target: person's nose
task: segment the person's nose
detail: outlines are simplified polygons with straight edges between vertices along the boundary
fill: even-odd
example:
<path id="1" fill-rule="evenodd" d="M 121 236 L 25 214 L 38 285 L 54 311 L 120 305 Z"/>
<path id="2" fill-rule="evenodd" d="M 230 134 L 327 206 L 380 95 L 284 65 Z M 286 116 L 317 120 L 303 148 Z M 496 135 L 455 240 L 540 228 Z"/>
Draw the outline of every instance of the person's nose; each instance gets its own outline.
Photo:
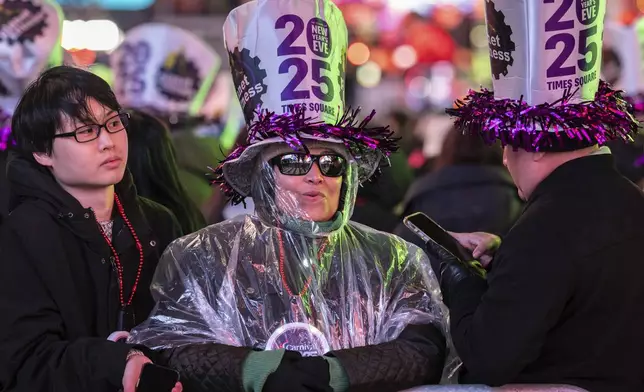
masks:
<path id="1" fill-rule="evenodd" d="M 99 138 L 98 136 L 99 143 L 98 143 L 100 151 L 111 149 L 114 147 L 113 134 L 111 134 L 104 128 L 106 127 L 102 127 L 99 131 Z"/>
<path id="2" fill-rule="evenodd" d="M 320 170 L 318 165 L 316 161 L 312 166 L 308 173 L 305 176 L 306 183 L 307 182 L 313 184 L 319 184 L 323 182 L 323 176 L 320 171 Z"/>

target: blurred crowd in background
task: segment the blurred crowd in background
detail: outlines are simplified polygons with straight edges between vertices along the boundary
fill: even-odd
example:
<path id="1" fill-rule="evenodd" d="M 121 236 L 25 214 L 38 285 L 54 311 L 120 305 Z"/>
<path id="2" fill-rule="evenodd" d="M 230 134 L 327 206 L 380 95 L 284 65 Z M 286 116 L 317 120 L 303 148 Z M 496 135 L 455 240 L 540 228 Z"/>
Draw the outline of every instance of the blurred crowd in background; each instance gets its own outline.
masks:
<path id="1" fill-rule="evenodd" d="M 389 126 L 401 140 L 401 150 L 390 158 L 391 167 L 384 169 L 379 181 L 361 189 L 353 219 L 378 229 L 403 235 L 408 241 L 416 239 L 401 226 L 400 216 L 406 212 L 423 210 L 451 231 L 486 231 L 501 234 L 508 230 L 521 208 L 514 186 L 503 166 L 501 149 L 485 149 L 479 140 L 458 134 L 443 111 L 471 88 L 491 87 L 489 57 L 486 34 L 484 2 L 467 0 L 336 0 L 344 15 L 349 31 L 345 92 L 347 105 L 376 109 L 376 123 Z M 157 118 L 138 112 L 130 127 L 144 127 L 153 132 L 143 133 L 132 132 L 130 141 L 132 152 L 129 164 L 135 175 L 140 193 L 175 208 L 186 233 L 208 223 L 215 223 L 253 208 L 227 205 L 224 196 L 207 182 L 208 167 L 214 167 L 235 144 L 245 138 L 244 120 L 235 94 L 228 63 L 224 60 L 213 73 L 214 80 L 207 88 L 197 115 L 180 119 L 175 112 L 160 111 Z M 109 57 L 123 41 L 128 30 L 145 23 L 159 22 L 183 28 L 206 42 L 222 60 L 228 58 L 222 40 L 222 26 L 227 13 L 244 1 L 218 0 L 59 0 L 64 15 L 61 40 L 63 62 L 88 68 L 111 83 L 118 77 Z M 608 8 L 607 20 L 622 24 L 629 24 L 644 11 L 644 2 L 632 0 L 613 0 Z M 624 157 L 624 173 L 635 182 L 641 181 L 642 173 L 632 162 L 640 147 L 636 146 L 635 151 L 617 155 L 617 159 Z M 183 78 L 190 78 L 190 66 L 175 62 L 173 72 Z M 459 208 L 445 208 L 444 200 L 460 201 L 448 204 Z M 178 168 L 169 178 L 166 166 Z M 182 185 L 177 192 L 174 183 Z"/>

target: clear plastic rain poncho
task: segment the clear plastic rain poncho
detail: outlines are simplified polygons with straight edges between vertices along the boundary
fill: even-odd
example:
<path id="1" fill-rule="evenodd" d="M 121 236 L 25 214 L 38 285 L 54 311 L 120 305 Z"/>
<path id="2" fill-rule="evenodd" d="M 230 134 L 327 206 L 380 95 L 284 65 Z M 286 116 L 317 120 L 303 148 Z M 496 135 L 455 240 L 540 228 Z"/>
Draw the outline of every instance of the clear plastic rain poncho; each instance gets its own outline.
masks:
<path id="1" fill-rule="evenodd" d="M 276 173 L 266 159 L 266 147 L 254 159 L 255 170 L 242 180 L 250 181 L 256 213 L 213 225 L 177 240 L 168 247 L 159 264 L 151 289 L 157 304 L 148 320 L 132 331 L 130 341 L 156 349 L 203 343 L 216 343 L 260 349 L 284 349 L 298 351 L 306 356 L 321 355 L 334 350 L 377 344 L 395 339 L 408 324 L 436 323 L 448 337 L 447 312 L 441 300 L 440 288 L 424 252 L 399 238 L 350 221 L 358 186 L 358 166 L 341 144 L 325 142 L 325 146 L 351 159 L 342 181 L 339 210 L 332 222 L 316 223 L 306 219 L 307 212 L 298 207 L 297 196 L 276 184 Z M 289 146 L 272 144 L 273 155 L 290 150 Z M 445 371 L 455 369 L 457 360 L 447 359 Z"/>

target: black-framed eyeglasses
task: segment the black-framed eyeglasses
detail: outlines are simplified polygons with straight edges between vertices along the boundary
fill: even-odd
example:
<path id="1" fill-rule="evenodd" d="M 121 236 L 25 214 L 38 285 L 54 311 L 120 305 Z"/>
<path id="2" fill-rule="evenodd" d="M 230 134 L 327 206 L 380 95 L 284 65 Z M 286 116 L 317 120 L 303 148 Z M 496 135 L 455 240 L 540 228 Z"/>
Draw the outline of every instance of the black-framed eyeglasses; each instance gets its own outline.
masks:
<path id="1" fill-rule="evenodd" d="M 74 137 L 78 143 L 83 143 L 90 142 L 98 138 L 103 128 L 109 133 L 114 134 L 123 131 L 127 126 L 129 122 L 130 116 L 128 113 L 120 113 L 107 119 L 102 125 L 98 124 L 90 124 L 82 126 L 72 132 L 56 134 L 53 138 L 68 137 Z"/>
<path id="2" fill-rule="evenodd" d="M 313 164 L 317 162 L 321 174 L 327 177 L 338 177 L 343 176 L 346 172 L 347 166 L 345 158 L 339 155 L 331 154 L 309 155 L 301 153 L 287 153 L 276 157 L 270 160 L 271 164 L 277 167 L 282 174 L 292 176 L 302 176 L 307 174 L 311 169 Z"/>

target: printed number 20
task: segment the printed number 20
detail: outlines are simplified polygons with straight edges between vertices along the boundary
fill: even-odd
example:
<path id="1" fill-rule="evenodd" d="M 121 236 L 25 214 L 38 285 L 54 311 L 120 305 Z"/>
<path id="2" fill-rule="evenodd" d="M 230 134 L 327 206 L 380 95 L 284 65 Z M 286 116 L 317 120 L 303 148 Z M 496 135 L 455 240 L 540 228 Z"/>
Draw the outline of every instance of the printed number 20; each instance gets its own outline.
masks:
<path id="1" fill-rule="evenodd" d="M 556 50 L 559 43 L 564 43 L 563 49 L 555 60 L 548 68 L 546 73 L 548 78 L 568 76 L 574 75 L 577 67 L 573 66 L 564 67 L 564 65 L 575 50 L 575 37 L 569 33 L 560 33 L 552 36 L 548 39 L 545 45 L 545 50 Z M 588 42 L 589 38 L 597 34 L 598 30 L 596 25 L 579 32 L 579 38 L 578 53 L 583 57 L 577 61 L 577 65 L 581 71 L 586 72 L 591 70 L 595 65 L 598 58 L 598 46 L 596 42 Z M 573 4 L 573 0 L 562 0 L 560 6 L 550 19 L 546 22 L 545 27 L 546 32 L 566 30 L 574 28 L 574 20 L 561 20 L 565 15 Z M 544 4 L 553 3 L 557 0 L 544 0 Z M 588 53 L 590 53 L 590 61 L 587 60 Z"/>
<path id="2" fill-rule="evenodd" d="M 296 90 L 300 83 L 304 80 L 308 73 L 308 65 L 305 60 L 297 57 L 291 57 L 286 59 L 279 65 L 279 74 L 288 74 L 291 68 L 295 67 L 296 71 L 294 76 L 281 93 L 281 100 L 286 101 L 302 99 L 307 99 L 311 96 L 309 90 Z M 284 15 L 277 20 L 275 26 L 276 29 L 285 29 L 289 22 L 294 27 L 277 49 L 277 56 L 298 55 L 306 54 L 306 48 L 302 46 L 292 46 L 304 31 L 304 22 L 298 15 Z M 326 102 L 332 102 L 334 94 L 334 87 L 331 79 L 327 76 L 322 75 L 322 69 L 330 71 L 330 65 L 325 61 L 313 59 L 311 62 L 312 72 L 312 79 L 321 86 L 312 86 L 311 90 L 317 98 Z M 326 86 L 326 93 L 322 90 L 321 85 Z"/>

